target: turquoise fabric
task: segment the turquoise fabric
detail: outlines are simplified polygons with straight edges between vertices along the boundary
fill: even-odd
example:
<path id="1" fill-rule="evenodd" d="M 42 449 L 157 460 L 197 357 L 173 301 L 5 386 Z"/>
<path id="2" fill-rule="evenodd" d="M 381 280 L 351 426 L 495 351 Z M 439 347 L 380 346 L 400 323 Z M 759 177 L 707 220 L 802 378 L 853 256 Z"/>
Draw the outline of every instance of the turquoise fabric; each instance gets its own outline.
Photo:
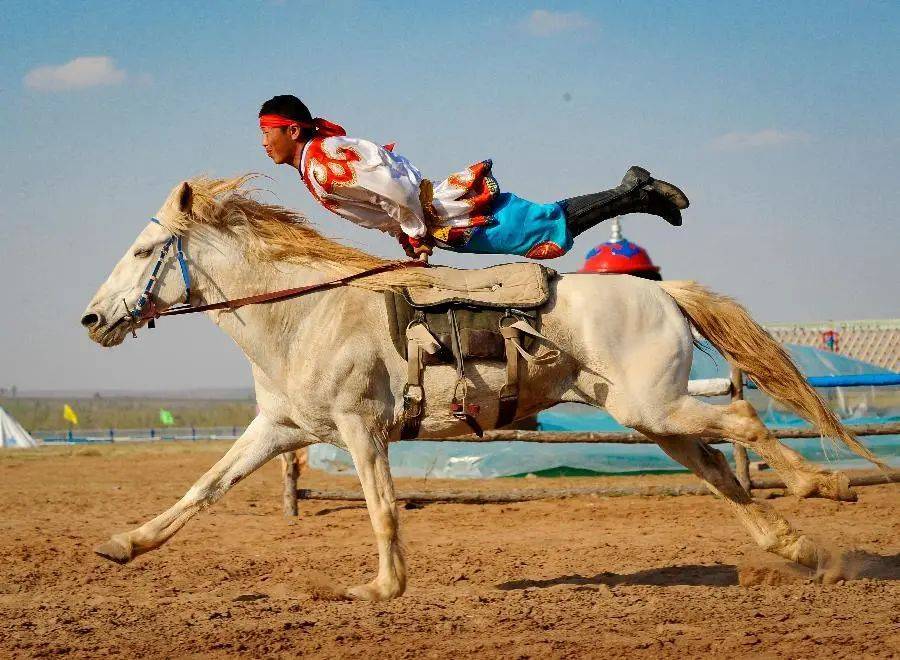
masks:
<path id="1" fill-rule="evenodd" d="M 469 241 L 464 245 L 457 247 L 454 251 L 488 254 L 512 254 L 524 256 L 536 245 L 549 241 L 559 246 L 563 252 L 567 252 L 573 245 L 573 240 L 566 225 L 564 212 L 558 203 L 540 204 L 528 201 L 510 193 L 499 193 L 493 209 L 494 224 L 475 228 Z"/>

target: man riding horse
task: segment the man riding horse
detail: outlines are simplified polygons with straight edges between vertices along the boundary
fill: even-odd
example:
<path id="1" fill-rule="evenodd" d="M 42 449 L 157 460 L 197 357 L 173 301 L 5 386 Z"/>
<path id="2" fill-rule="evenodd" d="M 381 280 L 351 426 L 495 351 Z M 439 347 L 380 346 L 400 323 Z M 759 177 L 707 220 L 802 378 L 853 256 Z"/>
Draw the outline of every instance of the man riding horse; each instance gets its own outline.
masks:
<path id="1" fill-rule="evenodd" d="M 629 213 L 647 213 L 659 216 L 675 227 L 682 224 L 681 212 L 690 203 L 679 187 L 653 178 L 647 170 L 633 165 L 616 188 L 541 205 L 508 193 L 501 193 L 489 160 L 481 161 L 433 186 L 408 159 L 393 152 L 393 145 L 381 146 L 366 140 L 347 137 L 343 127 L 311 115 L 306 105 L 293 95 L 279 95 L 263 103 L 259 115 L 263 147 L 274 162 L 296 168 L 315 199 L 327 209 L 361 226 L 382 230 L 397 238 L 409 257 L 432 253 L 433 246 L 458 252 L 493 254 L 516 254 L 537 260 L 561 257 L 572 247 L 574 238 L 603 220 Z"/>

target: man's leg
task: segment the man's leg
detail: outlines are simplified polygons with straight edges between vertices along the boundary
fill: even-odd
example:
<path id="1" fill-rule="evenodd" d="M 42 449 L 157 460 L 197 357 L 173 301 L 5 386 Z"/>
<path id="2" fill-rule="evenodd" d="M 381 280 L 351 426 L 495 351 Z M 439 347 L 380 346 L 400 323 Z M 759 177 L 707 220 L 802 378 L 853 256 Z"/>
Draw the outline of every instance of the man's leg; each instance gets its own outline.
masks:
<path id="1" fill-rule="evenodd" d="M 566 199 L 559 202 L 565 214 L 567 226 L 571 235 L 576 236 L 606 219 L 630 213 L 646 213 L 660 216 L 674 226 L 680 226 L 682 222 L 680 211 L 688 207 L 689 201 L 682 191 L 672 184 L 653 178 L 647 170 L 633 165 L 628 171 L 618 187 L 597 193 Z"/>

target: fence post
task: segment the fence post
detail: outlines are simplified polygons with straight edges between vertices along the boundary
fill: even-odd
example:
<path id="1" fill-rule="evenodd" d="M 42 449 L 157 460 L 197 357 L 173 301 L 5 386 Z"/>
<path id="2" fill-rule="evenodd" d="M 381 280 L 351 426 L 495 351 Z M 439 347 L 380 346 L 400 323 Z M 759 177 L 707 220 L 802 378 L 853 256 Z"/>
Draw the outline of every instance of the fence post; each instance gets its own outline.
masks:
<path id="1" fill-rule="evenodd" d="M 738 480 L 742 487 L 750 494 L 752 483 L 749 472 L 749 460 L 746 448 L 733 442 L 733 448 L 735 464 L 735 472 Z M 731 402 L 743 400 L 743 373 L 737 366 L 731 365 L 730 375 L 731 383 Z"/>
<path id="2" fill-rule="evenodd" d="M 281 457 L 283 480 L 283 515 L 286 517 L 294 517 L 298 516 L 298 503 L 297 484 L 300 472 L 300 467 L 296 451 L 281 453 Z"/>

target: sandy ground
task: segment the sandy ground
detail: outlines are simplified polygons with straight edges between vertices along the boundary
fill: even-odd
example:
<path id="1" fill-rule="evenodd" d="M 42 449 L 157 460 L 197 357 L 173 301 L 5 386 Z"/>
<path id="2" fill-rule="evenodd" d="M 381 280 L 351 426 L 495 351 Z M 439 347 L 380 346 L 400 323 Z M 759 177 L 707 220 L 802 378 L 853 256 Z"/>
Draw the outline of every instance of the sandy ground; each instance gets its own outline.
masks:
<path id="1" fill-rule="evenodd" d="M 827 586 L 762 569 L 754 586 L 740 586 L 746 567 L 768 567 L 768 556 L 756 549 L 723 504 L 710 496 L 579 498 L 508 505 L 431 505 L 402 512 L 411 583 L 405 597 L 381 604 L 323 600 L 315 596 L 317 580 L 351 585 L 371 579 L 376 563 L 367 513 L 359 504 L 303 501 L 300 519 L 288 522 L 280 513 L 280 473 L 274 463 L 239 485 L 218 505 L 197 517 L 167 545 L 122 567 L 94 556 L 90 549 L 112 533 L 132 527 L 171 505 L 225 449 L 223 442 L 0 451 L 0 656 L 185 657 L 496 657 L 500 658 L 641 657 L 898 657 L 900 646 L 900 486 L 862 488 L 858 504 L 780 497 L 770 502 L 800 528 L 830 542 L 869 553 L 857 579 Z M 426 483 L 423 487 L 496 488 L 625 483 L 620 478 Z M 302 482 L 313 488 L 349 487 L 352 480 L 311 472 Z M 690 475 L 627 478 L 628 483 L 692 482 Z M 422 480 L 406 479 L 400 487 L 422 489 Z"/>

